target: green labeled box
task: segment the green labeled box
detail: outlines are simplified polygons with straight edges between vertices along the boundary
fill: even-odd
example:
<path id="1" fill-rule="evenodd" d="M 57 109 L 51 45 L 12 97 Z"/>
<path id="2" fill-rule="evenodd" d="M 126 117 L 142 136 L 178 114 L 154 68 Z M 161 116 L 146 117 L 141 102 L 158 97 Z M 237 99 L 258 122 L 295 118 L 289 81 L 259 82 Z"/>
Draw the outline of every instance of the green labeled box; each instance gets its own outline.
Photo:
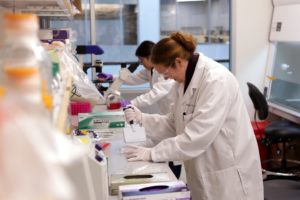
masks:
<path id="1" fill-rule="evenodd" d="M 101 112 L 83 113 L 79 113 L 78 116 L 78 128 L 81 129 L 96 129 L 119 128 L 123 128 L 125 125 L 124 113 L 121 111 L 115 111 L 113 112 Z"/>

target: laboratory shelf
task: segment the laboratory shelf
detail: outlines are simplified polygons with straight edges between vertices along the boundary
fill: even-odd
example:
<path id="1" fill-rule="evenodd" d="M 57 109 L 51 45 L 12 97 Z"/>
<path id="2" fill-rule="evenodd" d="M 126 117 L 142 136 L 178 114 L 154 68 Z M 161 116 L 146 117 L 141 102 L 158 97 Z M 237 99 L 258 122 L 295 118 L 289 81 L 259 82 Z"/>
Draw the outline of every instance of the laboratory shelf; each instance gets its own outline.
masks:
<path id="1" fill-rule="evenodd" d="M 71 2 L 70 0 L 17 0 L 0 0 L 0 7 L 7 9 L 10 9 L 16 12 L 34 13 L 38 15 L 38 16 L 57 17 L 67 17 L 69 18 L 73 16 L 77 13 L 80 12 L 76 8 Z"/>

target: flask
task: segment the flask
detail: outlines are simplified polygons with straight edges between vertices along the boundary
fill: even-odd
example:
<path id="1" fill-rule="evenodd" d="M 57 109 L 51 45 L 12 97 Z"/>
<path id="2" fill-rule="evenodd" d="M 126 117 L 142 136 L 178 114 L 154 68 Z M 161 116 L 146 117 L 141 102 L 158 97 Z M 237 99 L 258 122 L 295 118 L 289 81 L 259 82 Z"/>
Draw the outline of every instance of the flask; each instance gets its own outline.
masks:
<path id="1" fill-rule="evenodd" d="M 106 99 L 107 107 L 108 110 L 120 109 L 121 107 L 121 96 L 119 91 L 110 91 L 110 93 L 108 94 Z"/>
<path id="2" fill-rule="evenodd" d="M 10 95 L 14 95 L 17 99 L 26 104 L 44 105 L 42 106 L 50 111 L 52 105 L 51 88 L 52 75 L 51 70 L 51 63 L 44 48 L 42 47 L 38 37 L 38 19 L 36 15 L 28 13 L 8 13 L 4 15 L 4 44 L 1 53 L 1 73 Z"/>

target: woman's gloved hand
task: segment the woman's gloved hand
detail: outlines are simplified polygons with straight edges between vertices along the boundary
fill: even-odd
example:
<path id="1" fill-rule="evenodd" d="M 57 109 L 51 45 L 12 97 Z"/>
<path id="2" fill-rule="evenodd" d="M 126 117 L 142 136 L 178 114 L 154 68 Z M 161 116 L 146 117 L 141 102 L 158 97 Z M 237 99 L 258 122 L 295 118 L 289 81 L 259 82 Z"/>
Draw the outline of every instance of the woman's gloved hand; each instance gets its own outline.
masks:
<path id="1" fill-rule="evenodd" d="M 142 112 L 136 107 L 132 105 L 130 105 L 126 106 L 123 110 L 124 110 L 125 118 L 126 122 L 130 124 L 135 123 L 137 123 L 141 125 L 142 123 Z"/>
<path id="2" fill-rule="evenodd" d="M 124 155 L 129 162 L 134 161 L 151 161 L 151 148 L 141 147 L 143 146 L 130 145 L 128 145 L 123 148 L 122 147 L 121 153 L 124 154 Z"/>
<path id="3" fill-rule="evenodd" d="M 123 80 L 124 81 L 125 80 L 129 78 L 127 77 L 130 77 L 132 73 L 126 68 L 122 68 L 119 73 L 119 79 Z"/>

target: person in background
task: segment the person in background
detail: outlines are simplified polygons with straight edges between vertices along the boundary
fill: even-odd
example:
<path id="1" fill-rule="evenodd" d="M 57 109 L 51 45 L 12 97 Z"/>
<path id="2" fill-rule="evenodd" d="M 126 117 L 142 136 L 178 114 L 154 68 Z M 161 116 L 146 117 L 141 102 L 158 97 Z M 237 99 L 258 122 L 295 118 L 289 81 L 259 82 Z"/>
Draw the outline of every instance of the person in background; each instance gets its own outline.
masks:
<path id="1" fill-rule="evenodd" d="M 151 60 L 158 72 L 176 81 L 177 94 L 174 100 L 174 105 L 167 116 L 141 113 L 139 109 L 135 107 L 125 110 L 125 117 L 127 121 L 133 120 L 144 126 L 148 137 L 162 140 L 156 146 L 149 148 L 138 146 L 125 146 L 121 151 L 129 161 L 151 161 L 155 162 L 170 161 L 184 161 L 184 167 L 186 171 L 187 183 L 190 189 L 193 200 L 263 200 L 263 180 L 257 142 L 255 138 L 248 113 L 236 78 L 225 67 L 200 53 L 195 53 L 196 41 L 189 33 L 174 32 L 170 36 L 159 41 L 152 49 Z"/>
<path id="2" fill-rule="evenodd" d="M 146 40 L 141 43 L 137 48 L 135 54 L 138 58 L 144 68 L 139 72 L 134 74 L 130 73 L 125 68 L 120 71 L 119 77 L 123 82 L 124 84 L 131 85 L 138 85 L 148 83 L 150 83 L 150 91 L 137 97 L 130 101 L 131 104 L 137 107 L 141 107 L 148 106 L 155 104 L 157 104 L 159 109 L 159 114 L 168 114 L 170 111 L 170 106 L 173 101 L 171 90 L 175 83 L 174 80 L 169 79 L 165 79 L 163 75 L 161 75 L 155 70 L 153 65 L 150 60 L 151 51 L 155 43 L 151 41 Z"/>
<path id="3" fill-rule="evenodd" d="M 159 109 L 159 113 L 164 115 L 170 113 L 170 106 L 173 102 L 174 97 L 172 88 L 175 84 L 175 81 L 171 79 L 167 79 L 162 75 L 157 72 L 151 62 L 150 57 L 152 49 L 155 43 L 151 41 L 145 40 L 137 47 L 135 54 L 138 58 L 141 63 L 144 67 L 144 69 L 135 74 L 130 73 L 126 70 L 121 70 L 119 78 L 126 84 L 131 85 L 137 85 L 146 83 L 150 82 L 150 91 L 137 97 L 130 101 L 130 104 L 139 108 L 142 107 L 157 104 Z M 169 166 L 177 178 L 181 177 L 180 176 L 181 170 L 181 164 L 179 163 L 174 164 L 173 162 L 169 162 Z M 151 140 L 155 143 L 158 141 Z"/>

